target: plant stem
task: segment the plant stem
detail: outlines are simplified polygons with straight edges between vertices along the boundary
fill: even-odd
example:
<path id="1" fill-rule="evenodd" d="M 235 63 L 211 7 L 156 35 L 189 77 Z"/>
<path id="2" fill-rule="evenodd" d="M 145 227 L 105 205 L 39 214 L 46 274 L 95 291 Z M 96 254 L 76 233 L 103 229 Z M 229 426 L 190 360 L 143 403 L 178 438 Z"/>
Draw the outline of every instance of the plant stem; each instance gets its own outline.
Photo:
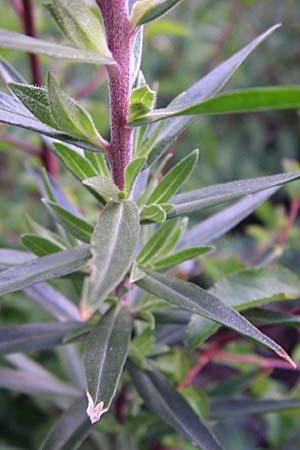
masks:
<path id="1" fill-rule="evenodd" d="M 130 59 L 132 44 L 134 36 L 131 29 L 128 12 L 128 0 L 96 0 L 102 13 L 107 39 L 108 46 L 116 63 L 116 64 L 106 66 L 109 80 L 110 102 L 111 138 L 111 147 L 110 162 L 114 180 L 119 189 L 123 190 L 124 186 L 124 175 L 125 169 L 132 157 L 133 130 L 125 127 L 128 119 L 128 112 L 130 93 Z"/>
<path id="2" fill-rule="evenodd" d="M 33 13 L 33 7 L 32 0 L 23 0 L 23 13 L 22 18 L 23 22 L 24 30 L 27 36 L 35 37 L 36 33 L 34 20 Z M 52 154 L 45 144 L 41 143 L 41 148 L 40 155 L 46 169 L 48 173 L 54 177 L 58 177 L 58 161 L 56 157 Z M 42 75 L 40 63 L 37 55 L 29 53 L 28 56 L 31 69 L 32 77 L 32 82 L 38 85 L 42 85 Z"/>

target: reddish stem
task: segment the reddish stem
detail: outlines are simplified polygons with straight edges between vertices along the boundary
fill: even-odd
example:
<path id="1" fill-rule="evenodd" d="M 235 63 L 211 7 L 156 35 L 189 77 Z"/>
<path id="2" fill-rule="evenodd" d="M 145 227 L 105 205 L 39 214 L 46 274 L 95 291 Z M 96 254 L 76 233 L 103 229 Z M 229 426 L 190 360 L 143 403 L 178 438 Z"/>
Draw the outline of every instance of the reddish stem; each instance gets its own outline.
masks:
<path id="1" fill-rule="evenodd" d="M 280 236 L 278 241 L 279 245 L 283 246 L 286 242 L 288 237 L 289 232 L 296 218 L 300 208 L 300 198 L 296 198 L 291 201 L 289 214 L 288 221 L 281 235 Z"/>
<path id="2" fill-rule="evenodd" d="M 273 358 L 269 358 L 261 357 L 254 355 L 250 355 L 238 354 L 227 352 L 219 351 L 215 351 L 212 357 L 218 360 L 233 361 L 241 362 L 249 364 L 253 364 L 263 368 L 269 368 L 273 369 L 277 368 L 287 370 L 295 370 L 300 371 L 300 367 L 299 363 L 295 368 L 288 363 L 279 359 Z"/>
<path id="3" fill-rule="evenodd" d="M 128 0 L 96 0 L 101 10 L 106 32 L 108 46 L 116 63 L 111 65 L 106 66 L 109 79 L 110 103 L 111 135 L 111 147 L 110 162 L 112 169 L 114 181 L 122 191 L 124 187 L 124 175 L 125 169 L 131 159 L 132 147 L 133 130 L 126 127 L 128 116 L 128 112 L 130 93 L 130 59 L 132 44 L 134 36 L 131 29 L 128 13 Z"/>
<path id="4" fill-rule="evenodd" d="M 26 152 L 26 153 L 34 155 L 40 155 L 40 148 L 33 146 L 21 140 L 15 138 L 8 134 L 0 134 L 1 140 L 2 140 L 10 144 L 12 144 Z"/>
<path id="5" fill-rule="evenodd" d="M 21 0 L 11 0 L 11 3 L 17 14 L 22 18 L 24 13 L 24 9 Z"/>
<path id="6" fill-rule="evenodd" d="M 34 37 L 36 36 L 36 32 L 33 14 L 33 7 L 32 0 L 23 0 L 23 11 L 22 18 L 23 22 L 24 30 L 27 36 Z M 41 158 L 43 162 L 48 173 L 50 173 L 53 177 L 58 178 L 58 160 L 42 142 L 40 152 Z M 38 85 L 42 85 L 42 73 L 40 63 L 37 55 L 29 53 L 28 56 L 31 69 L 33 83 Z"/>

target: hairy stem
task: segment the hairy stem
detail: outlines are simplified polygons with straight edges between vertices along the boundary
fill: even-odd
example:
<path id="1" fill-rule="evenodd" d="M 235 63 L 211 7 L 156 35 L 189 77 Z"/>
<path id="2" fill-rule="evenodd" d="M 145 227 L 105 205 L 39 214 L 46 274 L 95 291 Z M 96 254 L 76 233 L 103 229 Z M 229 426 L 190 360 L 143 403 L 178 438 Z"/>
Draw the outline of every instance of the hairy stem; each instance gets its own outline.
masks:
<path id="1" fill-rule="evenodd" d="M 132 144 L 133 130 L 125 127 L 128 117 L 128 112 L 130 92 L 130 61 L 131 49 L 134 36 L 131 31 L 128 13 L 128 0 L 96 0 L 102 13 L 107 38 L 108 46 L 117 64 L 107 66 L 107 71 L 109 79 L 110 103 L 111 137 L 111 149 L 110 162 L 112 169 L 114 181 L 121 190 L 124 188 L 124 174 L 126 166 L 130 162 L 132 155 Z"/>
<path id="2" fill-rule="evenodd" d="M 34 37 L 36 36 L 35 24 L 33 14 L 33 7 L 32 0 L 23 0 L 23 12 L 22 17 L 25 34 L 29 36 Z M 40 155 L 46 169 L 48 173 L 55 177 L 59 176 L 58 175 L 58 162 L 56 158 L 42 142 L 41 147 Z M 32 82 L 38 85 L 42 85 L 42 75 L 40 63 L 37 55 L 29 53 L 29 60 L 32 76 Z"/>

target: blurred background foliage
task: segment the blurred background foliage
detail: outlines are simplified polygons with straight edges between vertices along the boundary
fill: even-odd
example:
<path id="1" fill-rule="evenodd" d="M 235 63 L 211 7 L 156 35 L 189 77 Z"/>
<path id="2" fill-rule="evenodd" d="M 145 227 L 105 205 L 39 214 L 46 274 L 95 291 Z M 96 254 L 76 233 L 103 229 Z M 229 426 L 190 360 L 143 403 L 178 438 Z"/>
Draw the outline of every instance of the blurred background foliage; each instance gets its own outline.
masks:
<path id="1" fill-rule="evenodd" d="M 275 23 L 282 22 L 282 27 L 254 52 L 233 77 L 228 88 L 234 88 L 299 83 L 300 63 L 300 12 L 298 0 L 226 0 L 186 0 L 168 16 L 146 27 L 144 53 L 142 68 L 149 84 L 158 90 L 158 106 L 163 106 L 220 62 L 247 43 L 255 36 Z M 191 149 L 199 147 L 201 151 L 200 161 L 188 183 L 187 189 L 244 178 L 273 174 L 282 171 L 283 159 L 300 160 L 300 126 L 298 113 L 293 111 L 278 112 L 198 118 L 170 149 L 174 155 L 170 164 L 182 158 Z M 242 267 L 276 260 L 299 274 L 300 264 L 300 238 L 299 217 L 291 226 L 289 217 L 292 199 L 300 196 L 299 188 L 293 191 L 284 188 L 228 236 L 217 242 L 217 252 L 200 261 L 197 269 L 193 266 L 184 267 L 198 282 L 207 287 L 225 275 Z M 0 124 L 0 247 L 21 248 L 19 237 L 26 230 L 25 215 L 30 215 L 46 225 L 50 219 L 38 200 L 39 196 L 29 164 L 40 165 L 37 156 L 25 156 L 24 152 L 11 138 L 34 147 L 39 147 L 39 138 L 34 133 Z M 205 416 L 207 409 L 207 401 L 203 389 L 209 392 L 222 388 L 222 384 L 232 382 L 222 390 L 224 394 L 248 393 L 257 398 L 266 396 L 274 398 L 280 394 L 299 397 L 299 372 L 277 369 L 273 370 L 242 362 L 213 360 L 202 371 L 193 388 L 183 391 L 199 412 Z M 35 450 L 45 432 L 58 415 L 56 407 L 47 399 L 0 389 L 0 450 Z M 216 423 L 215 431 L 228 437 L 224 445 L 227 450 L 275 449 L 292 450 L 299 448 L 299 410 L 291 413 L 236 417 Z M 68 64 L 58 60 L 41 57 L 43 76 L 49 67 L 58 76 L 68 93 L 75 95 L 95 76 L 98 81 L 97 88 L 81 100 L 91 113 L 102 134 L 108 133 L 107 90 L 105 76 L 93 66 Z M 131 399 L 131 417 L 126 425 L 139 443 L 139 449 L 171 449 L 190 450 L 194 447 L 169 433 L 148 413 L 136 414 L 135 402 Z M 23 292 L 5 297 L 1 303 L 0 326 L 29 322 L 48 320 L 47 314 L 27 299 Z M 159 359 L 159 367 L 178 384 L 185 378 L 196 357 L 178 347 Z M 28 355 L 66 381 L 72 377 L 67 368 L 68 350 L 58 349 L 54 351 L 43 351 Z M 66 193 L 88 217 L 95 217 L 94 204 L 67 171 L 60 166 L 60 179 Z M 38 37 L 60 39 L 60 35 L 41 1 L 34 0 Z M 272 336 L 299 360 L 300 350 L 298 329 L 277 327 Z M 10 0 L 1 0 L 0 27 L 21 32 L 22 26 Z M 110 414 L 88 442 L 82 446 L 82 450 L 107 449 L 101 430 L 118 430 L 118 425 Z M 27 55 L 12 51 L 0 51 L 1 55 L 8 59 L 27 79 L 31 78 Z M 230 353 L 247 354 L 252 344 L 239 340 L 224 347 Z M 108 445 L 118 450 L 135 448 L 121 435 L 121 439 L 113 438 Z M 275 306 L 282 309 L 299 307 L 296 300 Z M 148 442 L 158 442 L 162 436 L 160 446 L 149 447 Z M 199 219 L 211 213 L 212 209 L 200 213 Z M 267 352 L 256 348 L 257 353 L 263 356 Z M 2 364 L 10 366 L 9 361 L 3 358 Z"/>

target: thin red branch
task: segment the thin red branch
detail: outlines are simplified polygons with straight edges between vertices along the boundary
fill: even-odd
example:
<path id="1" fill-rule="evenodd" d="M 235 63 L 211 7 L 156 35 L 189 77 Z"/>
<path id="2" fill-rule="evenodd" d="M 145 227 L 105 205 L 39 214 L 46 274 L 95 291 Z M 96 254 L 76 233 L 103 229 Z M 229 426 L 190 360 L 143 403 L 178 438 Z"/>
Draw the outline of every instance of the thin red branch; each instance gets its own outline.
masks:
<path id="1" fill-rule="evenodd" d="M 22 18 L 24 13 L 24 9 L 21 0 L 8 0 L 8 2 L 10 2 L 13 7 L 18 15 Z"/>
<path id="2" fill-rule="evenodd" d="M 32 37 L 36 37 L 36 32 L 33 13 L 33 5 L 32 0 L 23 0 L 23 11 L 22 18 L 24 29 L 26 35 Z M 41 143 L 40 155 L 43 162 L 48 173 L 50 173 L 53 177 L 57 178 L 59 172 L 58 165 L 58 161 L 56 157 L 50 151 L 45 144 Z M 38 85 L 42 85 L 42 74 L 40 62 L 38 57 L 34 54 L 29 53 L 28 55 L 32 76 L 32 82 Z"/>
<path id="3" fill-rule="evenodd" d="M 253 364 L 263 368 L 275 369 L 275 368 L 294 371 L 295 370 L 300 371 L 300 364 L 297 364 L 296 367 L 292 366 L 288 363 L 279 359 L 273 358 L 267 358 L 254 355 L 250 355 L 238 354 L 216 350 L 212 356 L 212 359 L 228 361 L 233 361 L 242 362 L 248 364 Z"/>
<path id="4" fill-rule="evenodd" d="M 288 238 L 289 232 L 297 216 L 300 209 L 300 198 L 291 199 L 290 208 L 289 214 L 288 221 L 280 236 L 279 237 L 278 241 L 279 245 L 283 246 L 286 242 Z"/>
<path id="5" fill-rule="evenodd" d="M 75 96 L 75 100 L 79 100 L 85 97 L 90 93 L 94 91 L 98 86 L 101 80 L 102 80 L 106 73 L 106 69 L 104 67 L 100 67 L 99 69 L 93 77 L 89 80 L 87 84 L 86 84 L 79 90 Z"/>
<path id="6" fill-rule="evenodd" d="M 21 149 L 27 153 L 33 155 L 40 155 L 40 148 L 29 144 L 19 139 L 15 138 L 8 134 L 0 134 L 0 136 L 1 140 L 20 148 Z"/>

